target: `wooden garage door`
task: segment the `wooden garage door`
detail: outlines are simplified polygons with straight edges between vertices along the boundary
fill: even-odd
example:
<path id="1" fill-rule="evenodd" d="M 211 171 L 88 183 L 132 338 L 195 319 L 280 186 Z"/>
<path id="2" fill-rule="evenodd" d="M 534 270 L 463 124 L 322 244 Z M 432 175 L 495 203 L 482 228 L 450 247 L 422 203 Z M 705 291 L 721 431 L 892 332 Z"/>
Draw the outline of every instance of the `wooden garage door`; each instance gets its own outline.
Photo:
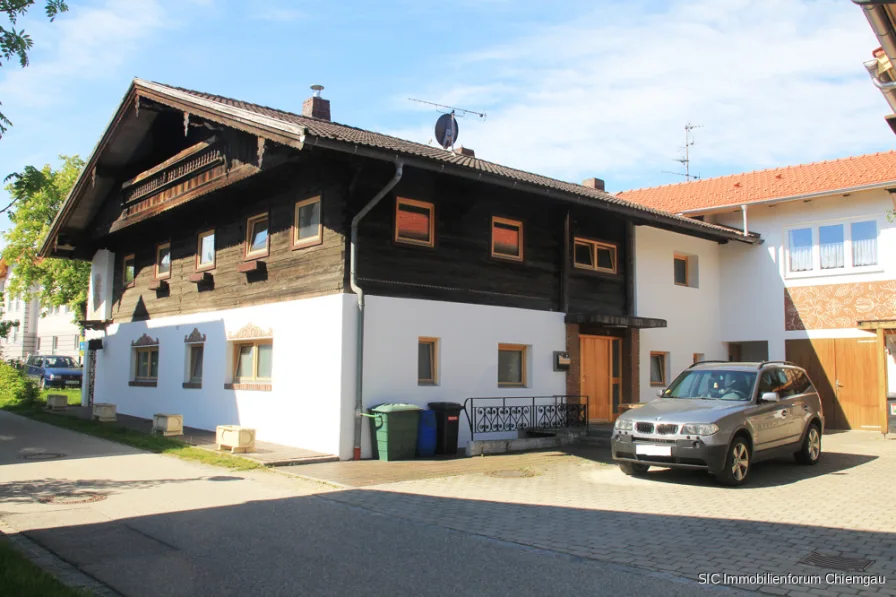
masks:
<path id="1" fill-rule="evenodd" d="M 877 394 L 876 341 L 872 338 L 862 339 L 851 338 L 847 339 L 813 339 L 787 340 L 785 346 L 787 359 L 805 368 L 816 387 L 822 400 L 827 427 L 833 429 L 879 429 L 880 398 Z"/>

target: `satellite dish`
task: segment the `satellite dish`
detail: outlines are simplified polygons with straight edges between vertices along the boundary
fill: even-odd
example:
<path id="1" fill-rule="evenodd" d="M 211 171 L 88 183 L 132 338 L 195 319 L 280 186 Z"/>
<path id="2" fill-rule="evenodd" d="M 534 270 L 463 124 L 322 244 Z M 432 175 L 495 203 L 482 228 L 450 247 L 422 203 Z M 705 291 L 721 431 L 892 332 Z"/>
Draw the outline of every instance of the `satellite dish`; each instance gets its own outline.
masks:
<path id="1" fill-rule="evenodd" d="M 459 132 L 458 125 L 453 112 L 449 114 L 443 114 L 437 121 L 435 127 L 435 138 L 442 147 L 446 149 L 452 147 L 457 140 Z"/>

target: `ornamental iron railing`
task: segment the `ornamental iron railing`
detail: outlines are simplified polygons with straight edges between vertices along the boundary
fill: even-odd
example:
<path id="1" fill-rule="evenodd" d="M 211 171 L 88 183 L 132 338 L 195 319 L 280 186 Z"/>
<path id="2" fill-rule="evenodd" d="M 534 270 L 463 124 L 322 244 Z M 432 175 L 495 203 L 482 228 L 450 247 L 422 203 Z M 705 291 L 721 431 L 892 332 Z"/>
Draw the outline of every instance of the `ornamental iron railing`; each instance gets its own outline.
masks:
<path id="1" fill-rule="evenodd" d="M 551 396 L 517 397 L 473 397 L 465 399 L 464 406 L 473 439 L 479 434 L 503 432 L 548 430 L 570 428 L 586 428 L 588 424 L 588 396 L 553 395 Z"/>

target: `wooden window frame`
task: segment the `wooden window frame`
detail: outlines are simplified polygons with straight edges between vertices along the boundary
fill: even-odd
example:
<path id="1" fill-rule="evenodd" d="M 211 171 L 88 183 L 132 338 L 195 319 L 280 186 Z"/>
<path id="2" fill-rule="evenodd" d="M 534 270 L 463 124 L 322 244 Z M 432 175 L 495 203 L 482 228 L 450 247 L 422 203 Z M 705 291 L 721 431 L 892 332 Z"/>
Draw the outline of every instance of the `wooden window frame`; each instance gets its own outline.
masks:
<path id="1" fill-rule="evenodd" d="M 418 373 L 417 386 L 435 386 L 439 385 L 439 371 L 438 366 L 439 360 L 438 356 L 439 346 L 439 339 L 434 337 L 418 337 L 418 360 L 419 358 L 419 344 L 428 344 L 431 346 L 430 357 L 430 370 L 432 373 L 432 379 L 421 379 Z M 419 362 L 418 364 L 418 372 L 419 370 Z"/>
<path id="2" fill-rule="evenodd" d="M 323 240 L 323 208 L 321 195 L 318 195 L 296 202 L 294 209 L 294 214 L 293 223 L 291 231 L 291 248 L 294 250 L 322 244 Z M 318 225 L 318 230 L 315 236 L 300 240 L 297 238 L 299 231 L 299 213 L 301 208 L 314 203 L 320 204 L 320 217 Z"/>
<path id="3" fill-rule="evenodd" d="M 201 389 L 205 371 L 204 344 L 203 342 L 186 343 L 187 361 L 187 371 L 186 376 L 187 380 L 183 383 L 183 387 L 189 389 Z M 198 348 L 202 349 L 203 357 L 202 370 L 198 379 L 193 378 L 193 360 L 194 348 Z"/>
<path id="4" fill-rule="evenodd" d="M 137 275 L 135 254 L 124 255 L 122 263 L 122 285 L 125 289 L 134 287 L 136 283 L 136 279 Z M 127 280 L 127 269 L 128 262 L 132 263 L 134 270 L 134 277 L 129 283 Z"/>
<path id="5" fill-rule="evenodd" d="M 154 276 L 156 280 L 170 279 L 172 266 L 171 243 L 170 241 L 167 242 L 156 244 L 155 253 Z M 167 273 L 159 274 L 160 254 L 163 249 L 167 249 L 169 258 L 169 269 Z"/>
<path id="6" fill-rule="evenodd" d="M 685 254 L 676 252 L 673 256 L 673 281 L 676 286 L 687 287 L 691 287 L 691 257 Z M 681 283 L 675 280 L 674 260 L 683 260 L 685 263 L 685 283 Z"/>
<path id="7" fill-rule="evenodd" d="M 669 352 L 659 351 L 651 351 L 649 358 L 649 374 L 651 371 L 653 358 L 657 356 L 661 357 L 663 365 L 662 366 L 662 371 L 663 379 L 659 382 L 655 382 L 651 377 L 650 381 L 650 385 L 654 387 L 666 387 L 668 384 L 668 376 Z"/>
<path id="8" fill-rule="evenodd" d="M 498 372 L 498 388 L 521 388 L 528 387 L 528 355 L 529 345 L 499 343 L 498 348 L 498 352 L 505 351 L 518 351 L 522 353 L 521 364 L 521 382 L 504 382 L 500 381 L 500 368 Z"/>
<path id="9" fill-rule="evenodd" d="M 520 262 L 524 262 L 524 224 L 522 221 L 496 216 L 492 216 L 491 220 L 490 233 L 491 237 L 490 242 L 490 254 L 491 258 L 505 261 Z M 495 248 L 495 225 L 497 223 L 515 226 L 519 229 L 519 242 L 518 242 L 519 256 L 508 255 L 500 253 L 496 253 Z"/>
<path id="10" fill-rule="evenodd" d="M 575 268 L 590 271 L 615 274 L 618 274 L 618 247 L 616 244 L 607 242 L 594 240 L 582 237 L 574 237 L 573 246 L 573 264 Z M 578 244 L 586 245 L 590 247 L 592 254 L 592 265 L 581 264 L 575 260 L 576 253 L 575 249 Z M 597 253 L 598 247 L 610 249 L 612 253 L 612 260 L 613 264 L 612 268 L 602 268 L 598 266 L 598 257 Z"/>
<path id="11" fill-rule="evenodd" d="M 238 341 L 232 342 L 233 356 L 231 374 L 232 384 L 235 386 L 245 384 L 271 384 L 272 378 L 268 377 L 262 378 L 258 377 L 258 346 L 263 345 L 273 345 L 273 340 L 269 338 L 265 339 Z M 236 376 L 240 350 L 241 346 L 253 346 L 253 376 L 250 378 Z"/>
<path id="12" fill-rule="evenodd" d="M 246 225 L 246 229 L 244 245 L 244 260 L 249 261 L 269 256 L 270 252 L 271 234 L 271 224 L 268 211 L 247 218 Z M 255 224 L 262 220 L 267 220 L 267 234 L 265 244 L 265 248 L 262 250 L 251 251 L 252 234 Z"/>
<path id="13" fill-rule="evenodd" d="M 421 201 L 403 197 L 396 197 L 394 220 L 394 230 L 393 241 L 398 244 L 404 244 L 431 248 L 435 248 L 435 205 L 430 202 Z M 429 212 L 429 241 L 420 241 L 415 239 L 403 238 L 400 235 L 399 220 L 400 205 L 408 205 L 427 209 Z"/>
<path id="14" fill-rule="evenodd" d="M 705 360 L 705 353 L 693 353 L 692 358 L 692 364 L 695 364 L 704 360 Z"/>
<path id="15" fill-rule="evenodd" d="M 159 353 L 159 346 L 157 345 L 150 346 L 134 347 L 133 349 L 135 361 L 134 364 L 134 377 L 132 381 L 138 383 L 157 383 L 158 379 L 158 371 L 156 377 L 141 377 L 139 374 L 139 364 L 140 354 L 145 353 L 150 354 L 153 352 Z M 151 374 L 151 355 L 148 365 L 149 363 L 150 372 Z M 159 368 L 161 363 L 159 359 Z"/>
<path id="16" fill-rule="evenodd" d="M 213 270 L 216 266 L 216 239 L 213 247 L 212 260 L 210 264 L 201 264 L 202 243 L 203 239 L 209 236 L 215 237 L 216 229 L 212 228 L 199 233 L 197 237 L 197 250 L 195 264 L 195 271 L 199 272 Z"/>

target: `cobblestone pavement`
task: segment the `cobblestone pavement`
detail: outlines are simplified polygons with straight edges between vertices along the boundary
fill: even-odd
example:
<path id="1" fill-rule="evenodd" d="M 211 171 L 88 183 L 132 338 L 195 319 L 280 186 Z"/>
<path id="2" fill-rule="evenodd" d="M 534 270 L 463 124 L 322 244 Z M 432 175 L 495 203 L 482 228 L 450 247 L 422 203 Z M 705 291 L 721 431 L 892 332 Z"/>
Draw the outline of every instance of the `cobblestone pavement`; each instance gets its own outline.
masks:
<path id="1" fill-rule="evenodd" d="M 584 557 L 671 573 L 698 580 L 701 574 L 821 576 L 821 583 L 798 577 L 755 584 L 732 581 L 722 583 L 778 595 L 896 595 L 896 442 L 871 433 L 851 432 L 825 435 L 823 461 L 815 467 L 800 467 L 787 460 L 758 464 L 748 485 L 740 488 L 719 487 L 707 474 L 653 468 L 646 478 L 629 478 L 605 461 L 555 453 L 552 460 L 543 454 L 533 454 L 530 467 L 525 459 L 516 459 L 510 469 L 376 485 L 361 490 L 337 492 L 317 496 L 382 513 L 471 533 Z M 838 571 L 797 563 L 812 552 L 874 560 L 864 572 L 840 573 L 885 576 L 885 584 L 833 583 L 825 576 Z"/>

